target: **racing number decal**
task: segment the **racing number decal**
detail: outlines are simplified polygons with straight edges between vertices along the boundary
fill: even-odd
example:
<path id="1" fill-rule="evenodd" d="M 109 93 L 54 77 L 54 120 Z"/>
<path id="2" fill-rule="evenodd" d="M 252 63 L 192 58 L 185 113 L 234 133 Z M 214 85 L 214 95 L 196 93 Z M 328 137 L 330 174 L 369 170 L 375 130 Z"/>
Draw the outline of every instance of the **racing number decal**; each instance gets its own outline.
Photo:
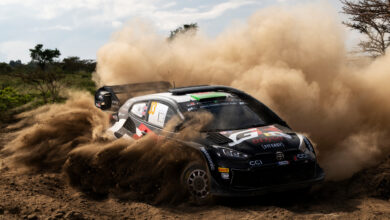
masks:
<path id="1" fill-rule="evenodd" d="M 149 112 L 148 122 L 154 125 L 156 125 L 162 127 L 164 126 L 165 119 L 168 111 L 168 106 L 164 104 L 157 102 L 152 102 L 151 105 Z"/>
<path id="2" fill-rule="evenodd" d="M 152 102 L 150 108 L 149 113 L 148 111 L 149 115 L 153 115 L 155 112 L 157 106 L 157 102 Z"/>

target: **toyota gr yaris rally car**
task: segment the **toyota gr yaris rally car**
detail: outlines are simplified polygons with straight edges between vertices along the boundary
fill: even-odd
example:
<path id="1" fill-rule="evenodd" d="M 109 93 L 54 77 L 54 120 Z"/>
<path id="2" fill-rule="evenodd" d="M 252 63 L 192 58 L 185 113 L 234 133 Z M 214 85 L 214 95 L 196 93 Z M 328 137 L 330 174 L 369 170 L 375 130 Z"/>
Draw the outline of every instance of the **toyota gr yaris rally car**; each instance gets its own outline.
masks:
<path id="1" fill-rule="evenodd" d="M 118 139 L 125 136 L 137 139 L 149 133 L 160 135 L 168 135 L 163 129 L 172 117 L 177 116 L 182 120 L 186 120 L 186 112 L 196 113 L 206 111 L 212 114 L 213 118 L 202 131 L 206 138 L 199 140 L 186 142 L 187 146 L 197 149 L 204 158 L 205 164 L 194 162 L 185 168 L 181 176 L 184 185 L 195 199 L 199 200 L 207 198 L 211 195 L 244 196 L 261 194 L 269 192 L 308 188 L 314 184 L 323 180 L 325 175 L 323 171 L 317 163 L 315 151 L 309 139 L 303 135 L 293 132 L 287 124 L 264 104 L 242 91 L 227 86 L 197 86 L 168 89 L 171 84 L 164 82 L 114 86 L 105 86 L 96 91 L 95 98 L 95 105 L 104 110 L 115 110 L 115 122 L 110 129 Z M 159 93 L 137 96 L 133 95 L 146 90 L 158 91 Z M 120 94 L 135 97 L 125 99 L 123 105 L 118 98 Z"/>

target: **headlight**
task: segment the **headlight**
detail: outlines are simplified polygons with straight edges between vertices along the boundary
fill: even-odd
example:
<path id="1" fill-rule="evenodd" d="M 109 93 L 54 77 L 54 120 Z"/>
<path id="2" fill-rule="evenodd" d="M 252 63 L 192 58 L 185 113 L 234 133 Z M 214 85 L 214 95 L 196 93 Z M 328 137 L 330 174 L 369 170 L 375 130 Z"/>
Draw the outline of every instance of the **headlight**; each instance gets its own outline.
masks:
<path id="1" fill-rule="evenodd" d="M 304 139 L 303 139 L 307 149 L 313 153 L 315 154 L 314 148 L 313 147 L 311 143 L 308 139 L 309 138 L 304 137 Z"/>
<path id="2" fill-rule="evenodd" d="M 217 145 L 213 145 L 213 147 L 217 150 L 216 152 L 219 157 L 223 157 L 238 158 L 245 159 L 249 157 L 247 154 L 241 152 L 228 148 L 222 147 Z"/>
<path id="3" fill-rule="evenodd" d="M 300 139 L 300 143 L 299 150 L 305 154 L 309 155 L 313 158 L 315 158 L 316 157 L 313 146 L 312 145 L 308 139 L 302 135 L 298 135 Z"/>

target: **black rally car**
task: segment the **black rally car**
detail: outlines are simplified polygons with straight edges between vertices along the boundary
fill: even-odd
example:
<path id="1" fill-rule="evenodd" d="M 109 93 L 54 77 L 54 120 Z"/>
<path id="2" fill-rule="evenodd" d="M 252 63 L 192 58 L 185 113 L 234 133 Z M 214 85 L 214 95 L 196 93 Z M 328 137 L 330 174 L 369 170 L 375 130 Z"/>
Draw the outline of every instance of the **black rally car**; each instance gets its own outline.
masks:
<path id="1" fill-rule="evenodd" d="M 110 129 L 117 138 L 125 137 L 137 139 L 149 133 L 164 135 L 163 128 L 172 117 L 177 116 L 182 120 L 186 120 L 185 112 L 196 112 L 207 111 L 214 116 L 212 121 L 203 130 L 207 138 L 186 143 L 188 146 L 199 150 L 204 157 L 205 164 L 194 162 L 183 170 L 181 181 L 195 199 L 201 200 L 213 195 L 244 196 L 261 194 L 269 192 L 308 188 L 315 183 L 323 180 L 325 175 L 317 163 L 315 151 L 309 139 L 303 135 L 293 132 L 287 124 L 265 105 L 242 91 L 227 86 L 194 86 L 169 89 L 170 84 L 166 82 L 155 82 L 116 86 L 105 86 L 96 91 L 95 98 L 95 105 L 104 110 L 114 110 L 114 124 Z M 148 90 L 159 91 L 159 93 L 138 96 L 134 95 Z M 119 96 L 124 100 L 122 105 Z"/>

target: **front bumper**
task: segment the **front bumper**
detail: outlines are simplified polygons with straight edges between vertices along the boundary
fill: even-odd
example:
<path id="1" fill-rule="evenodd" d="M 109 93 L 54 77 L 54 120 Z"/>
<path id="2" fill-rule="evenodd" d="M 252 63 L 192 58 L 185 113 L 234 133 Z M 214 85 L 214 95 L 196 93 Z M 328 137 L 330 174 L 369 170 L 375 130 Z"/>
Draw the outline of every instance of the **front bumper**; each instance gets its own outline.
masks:
<path id="1" fill-rule="evenodd" d="M 268 193 L 288 191 L 290 190 L 301 189 L 309 187 L 324 180 L 325 174 L 323 170 L 318 166 L 316 166 L 316 174 L 313 178 L 303 180 L 271 185 L 256 187 L 243 187 L 239 188 L 232 186 L 226 186 L 219 183 L 214 179 L 216 178 L 211 178 L 211 194 L 218 196 L 235 196 L 239 197 L 263 195 Z"/>

